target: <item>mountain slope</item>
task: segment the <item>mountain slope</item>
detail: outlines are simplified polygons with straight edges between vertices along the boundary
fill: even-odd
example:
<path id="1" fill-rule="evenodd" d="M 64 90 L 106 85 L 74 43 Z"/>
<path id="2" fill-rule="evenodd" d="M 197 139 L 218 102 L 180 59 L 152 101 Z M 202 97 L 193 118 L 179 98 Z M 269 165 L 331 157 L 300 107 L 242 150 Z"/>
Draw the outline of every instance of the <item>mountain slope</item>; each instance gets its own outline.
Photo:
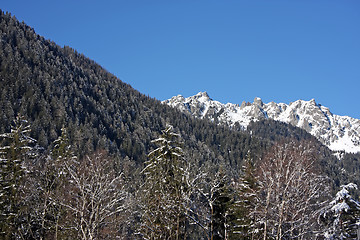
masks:
<path id="1" fill-rule="evenodd" d="M 212 100 L 206 92 L 201 92 L 196 95 L 186 98 L 180 95 L 164 101 L 165 104 L 177 108 L 194 116 L 200 118 L 207 118 L 213 121 L 218 121 L 233 126 L 236 124 L 240 125 L 243 129 L 247 128 L 251 121 L 258 121 L 262 119 L 271 119 L 287 123 L 302 128 L 314 136 L 331 149 L 336 151 L 341 150 L 348 152 L 360 152 L 360 120 L 345 116 L 339 116 L 331 113 L 328 108 L 316 103 L 314 99 L 308 101 L 298 100 L 289 104 L 272 102 L 264 104 L 260 98 L 255 98 L 253 103 L 248 103 L 244 102 L 240 105 L 229 103 L 225 104 Z"/>
<path id="2" fill-rule="evenodd" d="M 193 159 L 200 165 L 204 163 L 210 164 L 214 162 L 235 165 L 239 164 L 250 149 L 259 149 L 253 155 L 260 155 L 266 144 L 246 133 L 235 132 L 225 127 L 219 126 L 206 120 L 195 119 L 140 93 L 129 85 L 123 82 L 90 59 L 68 47 L 61 47 L 35 33 L 34 29 L 18 21 L 15 17 L 0 11 L 0 133 L 9 132 L 11 122 L 19 113 L 31 122 L 32 137 L 38 140 L 38 144 L 45 150 L 49 149 L 52 143 L 60 135 L 62 126 L 67 128 L 70 140 L 75 152 L 81 157 L 92 152 L 97 149 L 105 149 L 120 159 L 127 158 L 140 165 L 147 159 L 147 154 L 154 146 L 151 140 L 156 139 L 167 124 L 171 124 L 175 127 L 175 131 L 181 134 L 186 143 L 184 147 L 189 159 Z M 243 146 L 242 142 L 249 143 Z"/>

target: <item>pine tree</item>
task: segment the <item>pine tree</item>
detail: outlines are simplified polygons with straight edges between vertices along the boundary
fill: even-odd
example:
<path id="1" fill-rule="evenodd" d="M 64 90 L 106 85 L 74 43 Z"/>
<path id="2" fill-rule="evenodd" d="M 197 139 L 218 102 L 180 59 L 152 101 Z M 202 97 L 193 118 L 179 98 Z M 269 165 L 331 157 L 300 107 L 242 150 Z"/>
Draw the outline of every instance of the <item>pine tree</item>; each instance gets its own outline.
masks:
<path id="1" fill-rule="evenodd" d="M 24 197 L 23 190 L 24 192 L 24 180 L 26 173 L 25 161 L 27 158 L 36 156 L 31 145 L 36 141 L 29 136 L 30 132 L 30 126 L 23 116 L 18 115 L 12 124 L 10 133 L 5 133 L 0 135 L 3 140 L 2 145 L 0 148 L 1 163 L 0 174 L 0 212 L 0 234 L 5 239 L 11 239 L 21 234 L 23 219 L 22 213 L 25 206 L 22 198 Z"/>
<path id="2" fill-rule="evenodd" d="M 357 189 L 357 185 L 353 183 L 349 183 L 349 184 L 341 186 L 341 190 L 337 192 L 335 198 L 330 203 L 322 215 L 321 219 L 324 223 L 326 225 L 326 229 L 324 235 L 326 239 L 357 239 L 357 231 L 358 225 L 360 221 L 360 203 L 352 198 L 349 192 L 352 189 Z"/>
<path id="3" fill-rule="evenodd" d="M 187 192 L 189 188 L 187 185 L 186 174 L 184 169 L 185 161 L 183 155 L 183 151 L 181 147 L 180 135 L 173 132 L 173 126 L 167 126 L 160 137 L 152 142 L 159 146 L 153 151 L 149 153 L 149 160 L 145 163 L 146 165 L 142 172 L 145 174 L 145 183 L 143 189 L 142 203 L 143 211 L 141 230 L 142 238 L 149 239 L 179 239 L 184 235 L 186 223 L 185 209 Z"/>

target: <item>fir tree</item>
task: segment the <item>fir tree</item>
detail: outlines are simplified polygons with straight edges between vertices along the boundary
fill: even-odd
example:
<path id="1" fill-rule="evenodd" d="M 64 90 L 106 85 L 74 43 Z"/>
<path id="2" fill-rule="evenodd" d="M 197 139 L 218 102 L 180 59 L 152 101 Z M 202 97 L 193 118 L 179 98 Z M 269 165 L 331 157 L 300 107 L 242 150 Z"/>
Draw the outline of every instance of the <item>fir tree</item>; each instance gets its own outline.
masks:
<path id="1" fill-rule="evenodd" d="M 186 174 L 184 168 L 184 159 L 180 141 L 180 136 L 173 132 L 173 126 L 167 126 L 160 138 L 153 141 L 159 146 L 153 151 L 148 154 L 149 158 L 143 171 L 145 178 L 142 201 L 144 213 L 142 217 L 141 232 L 142 236 L 146 239 L 179 239 L 184 235 L 185 221 L 186 223 L 185 209 L 187 192 L 189 188 L 186 182 Z"/>
<path id="2" fill-rule="evenodd" d="M 23 198 L 24 194 L 24 178 L 26 174 L 25 160 L 27 158 L 35 156 L 32 145 L 36 141 L 29 136 L 30 132 L 30 126 L 26 120 L 21 116 L 17 116 L 12 125 L 10 133 L 5 133 L 0 135 L 3 140 L 2 145 L 0 148 L 1 163 L 0 174 L 0 212 L 0 231 L 4 239 L 12 239 L 16 236 L 21 235 L 21 231 L 23 222 L 23 218 L 22 214 L 24 206 Z"/>
<path id="3" fill-rule="evenodd" d="M 322 215 L 321 219 L 324 223 L 326 225 L 326 229 L 324 235 L 326 239 L 357 239 L 357 230 L 359 226 L 360 218 L 360 203 L 352 198 L 349 192 L 352 189 L 357 189 L 357 185 L 351 183 L 349 184 L 341 186 L 341 190 L 337 192 L 335 198 L 330 203 Z"/>

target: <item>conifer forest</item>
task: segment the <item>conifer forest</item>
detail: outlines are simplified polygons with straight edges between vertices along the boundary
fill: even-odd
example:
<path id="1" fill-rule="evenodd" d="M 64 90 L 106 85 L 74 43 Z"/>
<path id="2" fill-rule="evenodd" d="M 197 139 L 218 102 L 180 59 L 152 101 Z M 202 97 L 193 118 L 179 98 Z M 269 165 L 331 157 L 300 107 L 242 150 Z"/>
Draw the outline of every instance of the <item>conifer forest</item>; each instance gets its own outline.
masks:
<path id="1" fill-rule="evenodd" d="M 304 130 L 273 120 L 253 121 L 246 130 L 204 119 L 198 119 L 163 104 L 158 100 L 142 94 L 107 71 L 95 62 L 67 46 L 61 47 L 39 35 L 32 28 L 9 13 L 0 11 L 0 239 L 79 239 L 83 240 L 108 239 L 167 239 L 171 240 L 270 239 L 278 240 L 299 239 L 357 239 L 360 217 L 359 189 L 360 183 L 360 154 L 343 153 L 341 161 L 325 146 Z"/>

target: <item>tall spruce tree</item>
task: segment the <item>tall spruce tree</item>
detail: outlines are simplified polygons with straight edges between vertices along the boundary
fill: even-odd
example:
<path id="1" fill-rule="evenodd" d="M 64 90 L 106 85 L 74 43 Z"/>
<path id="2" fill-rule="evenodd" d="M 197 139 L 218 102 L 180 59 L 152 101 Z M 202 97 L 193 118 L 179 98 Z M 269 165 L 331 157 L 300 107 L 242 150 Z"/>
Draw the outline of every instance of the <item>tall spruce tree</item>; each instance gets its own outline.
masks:
<path id="1" fill-rule="evenodd" d="M 4 239 L 14 239 L 25 234 L 21 231 L 26 228 L 22 225 L 25 224 L 23 215 L 26 205 L 23 200 L 25 188 L 24 187 L 24 178 L 26 174 L 25 160 L 29 157 L 33 157 L 34 155 L 32 144 L 36 141 L 30 137 L 30 126 L 23 116 L 18 115 L 12 124 L 10 133 L 5 133 L 0 135 L 3 140 L 0 149 L 1 164 L 0 171 L 0 235 Z"/>
<path id="2" fill-rule="evenodd" d="M 142 172 L 145 174 L 145 183 L 143 187 L 142 205 L 143 209 L 141 228 L 141 234 L 143 239 L 178 239 L 183 238 L 185 234 L 186 220 L 185 207 L 187 199 L 186 198 L 189 187 L 186 180 L 187 175 L 184 170 L 185 162 L 179 134 L 174 133 L 173 127 L 169 125 L 162 133 L 161 137 L 152 142 L 159 146 L 153 151 L 149 153 L 149 160 L 144 164 L 146 165 Z"/>

